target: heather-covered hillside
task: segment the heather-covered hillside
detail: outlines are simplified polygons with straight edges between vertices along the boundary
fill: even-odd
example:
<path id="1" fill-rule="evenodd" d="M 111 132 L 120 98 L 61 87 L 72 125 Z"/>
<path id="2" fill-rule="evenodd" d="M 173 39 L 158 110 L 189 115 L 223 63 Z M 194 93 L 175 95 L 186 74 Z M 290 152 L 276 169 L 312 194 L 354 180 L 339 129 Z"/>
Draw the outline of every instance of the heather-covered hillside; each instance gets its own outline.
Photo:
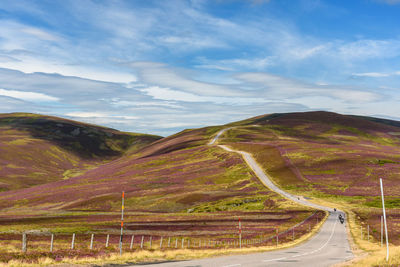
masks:
<path id="1" fill-rule="evenodd" d="M 118 230 L 121 199 L 121 192 L 125 191 L 126 228 L 138 233 L 144 233 L 165 231 L 171 234 L 178 234 L 171 230 L 184 231 L 180 234 L 198 234 L 201 227 L 201 235 L 221 235 L 226 223 L 232 224 L 230 231 L 236 231 L 234 227 L 239 215 L 247 226 L 246 235 L 255 234 L 262 226 L 267 233 L 274 234 L 276 226 L 283 231 L 313 214 L 314 210 L 297 205 L 264 187 L 247 166 L 243 159 L 237 154 L 227 152 L 217 147 L 207 145 L 211 138 L 222 126 L 190 130 L 186 130 L 169 137 L 161 139 L 136 151 L 131 150 L 121 156 L 69 179 L 54 181 L 32 187 L 0 193 L 0 231 L 31 229 L 50 229 L 61 232 L 96 230 L 107 229 Z M 163 225 L 153 229 L 148 229 L 151 223 Z M 172 227 L 175 221 L 184 228 Z M 190 220 L 190 231 L 186 225 Z"/>
<path id="2" fill-rule="evenodd" d="M 69 178 L 85 171 L 106 161 L 114 159 L 128 151 L 135 151 L 161 137 L 141 134 L 122 133 L 116 130 L 54 117 L 23 113 L 14 113 L 12 114 L 0 114 L 0 191 L 23 188 Z"/>
<path id="3" fill-rule="evenodd" d="M 266 171 L 280 187 L 293 193 L 313 198 L 322 199 L 335 203 L 346 205 L 357 214 L 360 223 L 370 225 L 374 234 L 379 233 L 381 209 L 379 179 L 383 178 L 388 211 L 390 217 L 389 224 L 393 243 L 400 244 L 400 232 L 396 226 L 400 221 L 400 203 L 398 199 L 400 195 L 400 128 L 399 122 L 375 118 L 344 115 L 327 112 L 307 112 L 303 113 L 273 114 L 260 116 L 243 121 L 231 124 L 234 128 L 226 132 L 221 138 L 220 143 L 229 145 L 237 149 L 251 152 Z"/>

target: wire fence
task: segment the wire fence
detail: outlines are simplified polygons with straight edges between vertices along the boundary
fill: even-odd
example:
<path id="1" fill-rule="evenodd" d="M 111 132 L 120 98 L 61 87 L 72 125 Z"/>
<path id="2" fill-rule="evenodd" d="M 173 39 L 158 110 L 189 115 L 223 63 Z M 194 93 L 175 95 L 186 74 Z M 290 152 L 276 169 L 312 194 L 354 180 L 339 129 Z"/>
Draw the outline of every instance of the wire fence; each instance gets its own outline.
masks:
<path id="1" fill-rule="evenodd" d="M 125 233 L 122 239 L 122 251 L 126 252 L 140 250 L 161 250 L 184 249 L 218 249 L 241 248 L 263 246 L 277 246 L 281 244 L 293 241 L 310 232 L 321 219 L 318 212 L 314 213 L 301 222 L 290 228 L 280 232 L 277 228 L 270 228 L 269 230 L 254 234 L 246 234 L 245 230 L 240 237 L 239 233 L 236 235 L 229 234 L 216 237 L 198 236 L 180 236 L 173 233 L 164 236 L 152 235 L 141 235 Z M 74 233 L 70 234 L 52 233 L 34 233 L 27 232 L 21 233 L 0 234 L 0 247 L 10 248 L 14 247 L 13 251 L 18 251 L 25 253 L 32 251 L 55 253 L 59 251 L 100 251 L 111 252 L 119 250 L 121 235 L 116 233 Z"/>

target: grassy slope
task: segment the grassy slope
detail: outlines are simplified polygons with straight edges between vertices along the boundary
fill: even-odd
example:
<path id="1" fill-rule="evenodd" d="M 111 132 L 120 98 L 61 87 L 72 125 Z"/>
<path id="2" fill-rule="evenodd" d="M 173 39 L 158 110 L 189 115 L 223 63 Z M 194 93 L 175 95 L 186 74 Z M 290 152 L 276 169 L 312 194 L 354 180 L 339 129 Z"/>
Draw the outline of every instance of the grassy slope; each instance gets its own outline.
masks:
<path id="1" fill-rule="evenodd" d="M 400 141 L 399 137 L 400 129 L 398 122 L 378 119 L 343 115 L 325 112 L 310 112 L 308 113 L 274 114 L 261 116 L 233 124 L 238 127 L 224 134 L 222 143 L 231 145 L 236 148 L 253 153 L 257 159 L 280 187 L 294 193 L 343 205 L 354 212 L 356 222 L 360 225 L 370 225 L 372 235 L 379 241 L 381 208 L 380 199 L 379 178 L 383 178 L 385 187 L 386 203 L 388 209 L 390 242 L 400 245 L 400 204 L 398 200 L 400 189 Z"/>
<path id="2" fill-rule="evenodd" d="M 83 172 L 88 169 L 121 155 L 128 150 L 137 150 L 161 137 L 139 134 L 124 133 L 111 129 L 54 117 L 23 113 L 13 113 L 11 114 L 0 114 L 0 191 L 23 188 L 69 178 Z"/>
<path id="3" fill-rule="evenodd" d="M 187 130 L 170 137 L 162 139 L 134 153 L 128 153 L 119 158 L 71 179 L 53 182 L 29 188 L 0 193 L 0 206 L 2 213 L 0 220 L 0 231 L 48 228 L 61 232 L 96 230 L 117 230 L 119 226 L 120 194 L 123 189 L 126 197 L 125 204 L 127 229 L 142 234 L 150 233 L 157 234 L 168 232 L 173 228 L 175 234 L 194 234 L 199 233 L 209 236 L 226 232 L 226 225 L 231 224 L 231 230 L 236 233 L 236 221 L 239 215 L 246 227 L 247 236 L 261 231 L 274 233 L 276 227 L 283 230 L 308 217 L 313 210 L 297 206 L 265 188 L 251 172 L 240 156 L 225 151 L 217 147 L 210 147 L 206 145 L 210 139 L 221 127 L 209 127 L 204 129 Z M 156 226 L 159 222 L 163 222 L 161 227 Z"/>

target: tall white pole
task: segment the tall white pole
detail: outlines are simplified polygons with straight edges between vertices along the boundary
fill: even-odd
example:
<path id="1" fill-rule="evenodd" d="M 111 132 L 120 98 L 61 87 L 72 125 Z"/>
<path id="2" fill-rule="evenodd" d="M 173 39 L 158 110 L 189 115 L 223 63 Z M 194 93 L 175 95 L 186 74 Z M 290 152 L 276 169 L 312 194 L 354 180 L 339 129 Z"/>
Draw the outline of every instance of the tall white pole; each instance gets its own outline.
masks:
<path id="1" fill-rule="evenodd" d="M 381 248 L 383 245 L 383 216 L 380 216 L 381 220 Z"/>
<path id="2" fill-rule="evenodd" d="M 388 261 L 389 257 L 389 247 L 388 240 L 387 225 L 385 209 L 384 202 L 384 198 L 383 187 L 382 180 L 380 177 L 380 183 L 382 199 L 383 216 L 384 220 L 385 232 L 386 246 L 387 250 L 386 257 L 386 261 Z"/>

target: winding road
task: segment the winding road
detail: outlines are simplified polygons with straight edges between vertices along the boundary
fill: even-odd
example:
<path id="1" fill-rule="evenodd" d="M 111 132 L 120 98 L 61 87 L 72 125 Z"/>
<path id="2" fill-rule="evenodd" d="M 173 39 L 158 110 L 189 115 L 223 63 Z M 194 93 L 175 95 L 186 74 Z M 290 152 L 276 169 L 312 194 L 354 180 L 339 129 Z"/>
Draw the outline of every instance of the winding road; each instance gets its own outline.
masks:
<path id="1" fill-rule="evenodd" d="M 195 267 L 200 266 L 233 267 L 246 266 L 250 267 L 267 266 L 312 266 L 316 267 L 323 266 L 331 266 L 335 264 L 349 260 L 353 257 L 347 237 L 346 229 L 346 225 L 339 222 L 338 217 L 340 211 L 334 212 L 332 208 L 315 204 L 308 201 L 302 197 L 289 194 L 276 186 L 257 163 L 251 154 L 241 151 L 234 150 L 224 145 L 219 145 L 222 149 L 241 154 L 248 165 L 262 182 L 270 189 L 299 204 L 327 211 L 330 213 L 327 219 L 321 228 L 320 231 L 307 241 L 291 248 L 268 252 L 226 256 L 211 258 L 186 261 L 170 262 L 155 264 L 148 264 L 142 266 L 160 266 L 165 267 L 178 266 Z M 214 145 L 220 136 L 232 128 L 227 128 L 218 132 L 216 136 L 209 142 L 209 145 Z"/>

